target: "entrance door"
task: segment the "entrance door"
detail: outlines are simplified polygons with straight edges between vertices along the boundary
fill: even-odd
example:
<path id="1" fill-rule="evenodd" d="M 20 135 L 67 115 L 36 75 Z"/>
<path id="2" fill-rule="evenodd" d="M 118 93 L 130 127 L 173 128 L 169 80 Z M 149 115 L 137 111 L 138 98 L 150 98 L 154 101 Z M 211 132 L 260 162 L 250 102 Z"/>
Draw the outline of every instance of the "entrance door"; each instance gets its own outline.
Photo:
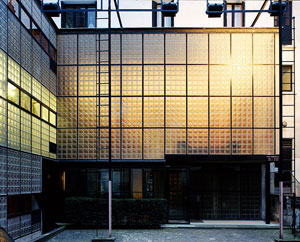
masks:
<path id="1" fill-rule="evenodd" d="M 188 208 L 188 194 L 189 196 L 187 184 L 188 178 L 188 170 L 186 169 L 179 169 L 177 170 L 169 170 L 168 173 L 168 179 L 169 187 L 168 185 L 169 207 L 169 223 L 189 223 Z"/>

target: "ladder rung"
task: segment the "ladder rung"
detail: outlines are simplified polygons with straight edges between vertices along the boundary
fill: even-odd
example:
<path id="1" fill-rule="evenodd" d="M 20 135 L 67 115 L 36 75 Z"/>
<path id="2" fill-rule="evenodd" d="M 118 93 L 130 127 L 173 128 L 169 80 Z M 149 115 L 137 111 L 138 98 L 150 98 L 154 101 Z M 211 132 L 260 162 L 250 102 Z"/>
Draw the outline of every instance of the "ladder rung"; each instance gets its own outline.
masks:
<path id="1" fill-rule="evenodd" d="M 109 50 L 96 50 L 96 52 L 109 52 Z"/>
<path id="2" fill-rule="evenodd" d="M 105 73 L 108 74 L 110 72 L 97 72 L 97 74 L 101 74 Z"/>
<path id="3" fill-rule="evenodd" d="M 293 104 L 282 104 L 282 106 L 296 106 Z"/>

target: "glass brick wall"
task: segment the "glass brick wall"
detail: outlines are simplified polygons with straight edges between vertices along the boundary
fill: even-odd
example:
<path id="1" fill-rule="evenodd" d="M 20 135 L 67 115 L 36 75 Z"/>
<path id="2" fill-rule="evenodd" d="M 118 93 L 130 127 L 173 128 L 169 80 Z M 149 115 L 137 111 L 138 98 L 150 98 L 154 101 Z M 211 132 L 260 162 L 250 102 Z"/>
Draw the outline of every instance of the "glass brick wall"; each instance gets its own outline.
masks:
<path id="1" fill-rule="evenodd" d="M 278 112 L 279 89 L 278 78 L 278 63 L 276 63 L 275 51 L 278 41 L 278 34 L 272 29 L 221 30 L 216 29 L 183 31 L 175 28 L 172 32 L 150 30 L 119 33 L 115 31 L 112 36 L 112 148 L 113 159 L 163 159 L 165 154 L 258 155 L 277 154 L 276 145 L 279 139 Z M 96 90 L 96 60 L 107 61 L 107 52 L 102 52 L 97 56 L 96 34 L 59 34 L 58 42 L 58 159 L 96 159 Z M 107 147 L 107 119 L 101 118 L 101 147 Z M 107 41 L 101 41 L 100 50 L 107 50 Z M 109 80 L 107 74 L 101 73 L 101 81 Z M 109 70 L 103 61 L 100 72 Z M 101 159 L 107 159 L 107 150 L 100 154 Z M 100 39 L 107 39 L 107 34 L 101 34 Z M 100 110 L 104 114 L 108 112 L 104 107 Z M 99 91 L 105 93 L 106 89 Z"/>
<path id="2" fill-rule="evenodd" d="M 12 237 L 16 239 L 37 231 L 41 231 L 41 211 L 37 202 L 42 191 L 42 156 L 56 159 L 56 154 L 49 152 L 49 142 L 56 144 L 56 77 L 55 68 L 51 68 L 51 63 L 56 62 L 56 31 L 47 18 L 42 14 L 37 1 L 33 0 L 23 0 L 11 2 L 0 0 L 0 226 L 6 229 Z M 33 29 L 33 25 L 39 28 Z"/>

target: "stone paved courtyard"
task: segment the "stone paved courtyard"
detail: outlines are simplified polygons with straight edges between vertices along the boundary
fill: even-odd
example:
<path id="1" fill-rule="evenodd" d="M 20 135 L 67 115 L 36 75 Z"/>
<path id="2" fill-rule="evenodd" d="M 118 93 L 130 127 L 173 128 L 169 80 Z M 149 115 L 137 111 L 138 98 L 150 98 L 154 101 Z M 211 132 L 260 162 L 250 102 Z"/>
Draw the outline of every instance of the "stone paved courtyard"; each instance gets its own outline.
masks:
<path id="1" fill-rule="evenodd" d="M 163 228 L 165 229 L 153 230 L 113 230 L 113 236 L 116 237 L 116 241 L 128 241 L 151 242 L 161 241 L 184 242 L 193 242 L 197 241 L 204 242 L 209 242 L 213 241 L 218 242 L 273 242 L 274 238 L 278 238 L 278 229 L 191 229 L 169 228 Z M 64 241 L 69 242 L 87 242 L 94 238 L 96 234 L 95 230 L 66 230 L 49 240 L 51 242 L 60 242 Z M 107 236 L 107 230 L 99 230 L 99 235 Z"/>

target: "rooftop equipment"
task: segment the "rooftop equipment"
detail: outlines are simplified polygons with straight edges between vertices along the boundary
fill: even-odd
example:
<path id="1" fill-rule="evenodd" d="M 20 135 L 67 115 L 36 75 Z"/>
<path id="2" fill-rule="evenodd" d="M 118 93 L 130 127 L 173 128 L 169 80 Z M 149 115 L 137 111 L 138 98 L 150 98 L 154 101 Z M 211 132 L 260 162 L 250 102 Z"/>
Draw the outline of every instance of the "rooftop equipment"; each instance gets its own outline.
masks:
<path id="1" fill-rule="evenodd" d="M 281 8 L 281 12 L 283 16 L 285 10 L 287 7 L 287 2 L 283 1 L 285 2 L 282 1 L 280 5 L 280 2 L 272 2 L 271 0 L 269 10 L 270 16 L 279 16 L 280 14 L 280 6 Z"/>
<path id="2" fill-rule="evenodd" d="M 55 2 L 57 3 L 50 2 L 48 3 L 44 3 L 43 6 L 43 10 L 47 11 L 46 12 L 46 15 L 49 17 L 59 17 L 60 12 L 60 8 L 59 1 Z"/>
<path id="3" fill-rule="evenodd" d="M 206 12 L 209 18 L 216 18 L 221 17 L 221 15 L 223 12 L 224 5 L 220 3 L 211 3 L 213 4 L 208 3 L 207 6 L 207 10 Z"/>
<path id="4" fill-rule="evenodd" d="M 162 2 L 161 5 L 161 10 L 162 14 L 166 17 L 175 17 L 178 12 L 178 1 L 176 2 Z"/>

